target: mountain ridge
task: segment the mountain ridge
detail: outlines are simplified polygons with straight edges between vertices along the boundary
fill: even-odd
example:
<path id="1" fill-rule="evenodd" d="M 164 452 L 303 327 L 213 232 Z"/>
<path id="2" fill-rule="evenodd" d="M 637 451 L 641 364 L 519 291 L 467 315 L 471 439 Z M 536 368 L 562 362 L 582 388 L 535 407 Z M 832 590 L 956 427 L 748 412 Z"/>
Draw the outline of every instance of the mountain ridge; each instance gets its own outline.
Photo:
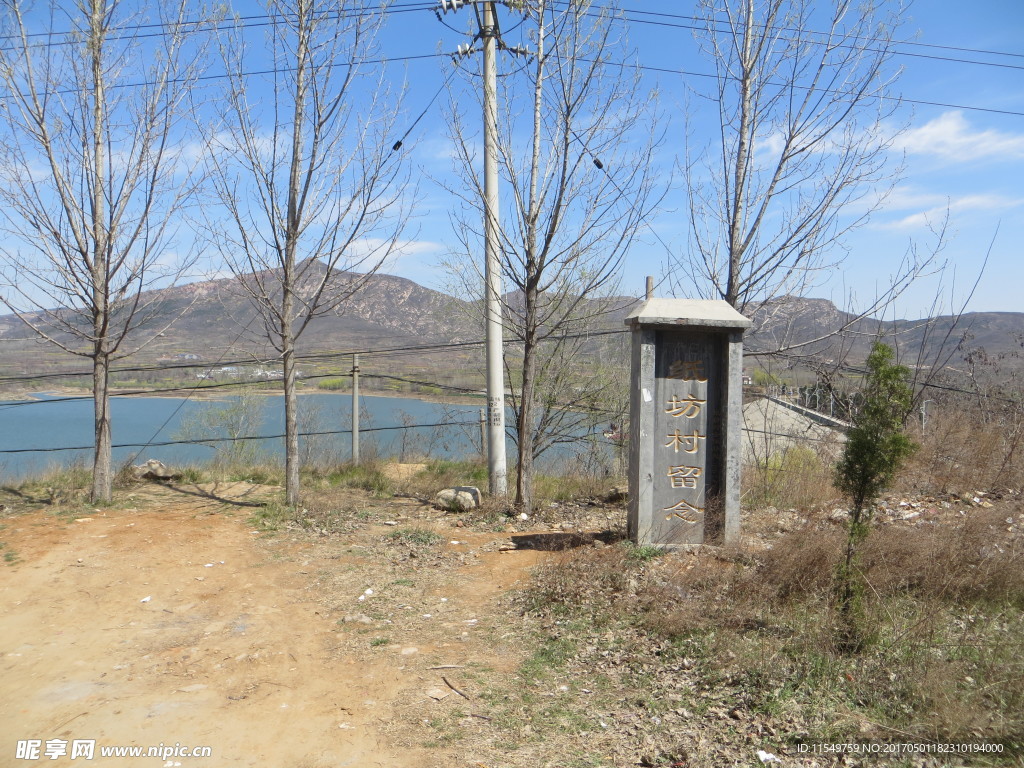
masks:
<path id="1" fill-rule="evenodd" d="M 874 337 L 895 340 L 903 351 L 924 347 L 924 358 L 934 358 L 942 348 L 958 347 L 953 357 L 956 364 L 1000 360 L 1010 368 L 1024 368 L 1024 312 L 974 312 L 915 321 L 862 318 L 840 309 L 829 299 L 785 297 L 760 305 L 751 314 L 755 324 L 744 340 L 749 352 L 762 352 L 794 345 L 800 354 L 835 360 L 841 354 L 856 362 L 864 359 Z M 339 290 L 347 281 L 364 280 L 364 286 L 345 302 L 342 311 L 314 319 L 298 342 L 300 354 L 394 346 L 396 341 L 408 341 L 410 346 L 442 345 L 477 340 L 484 336 L 473 317 L 479 317 L 479 301 L 463 299 L 428 288 L 402 276 L 380 273 L 369 276 L 338 272 Z M 177 317 L 139 356 L 144 359 L 164 360 L 191 354 L 203 360 L 244 357 L 270 359 L 275 355 L 257 315 L 238 278 L 229 276 L 173 286 L 147 294 L 162 301 L 168 318 Z M 40 358 L 53 359 L 53 354 L 40 355 L 39 342 L 14 314 L 0 316 L 0 338 L 5 353 L 2 368 L 7 373 L 28 373 L 56 366 L 41 364 Z M 601 315 L 592 330 L 624 329 L 623 319 L 642 300 L 623 296 L 592 300 Z M 845 326 L 847 331 L 839 338 L 815 341 Z M 62 354 L 64 361 L 59 367 L 67 368 L 69 356 Z M 508 294 L 509 304 L 516 306 L 516 297 Z"/>

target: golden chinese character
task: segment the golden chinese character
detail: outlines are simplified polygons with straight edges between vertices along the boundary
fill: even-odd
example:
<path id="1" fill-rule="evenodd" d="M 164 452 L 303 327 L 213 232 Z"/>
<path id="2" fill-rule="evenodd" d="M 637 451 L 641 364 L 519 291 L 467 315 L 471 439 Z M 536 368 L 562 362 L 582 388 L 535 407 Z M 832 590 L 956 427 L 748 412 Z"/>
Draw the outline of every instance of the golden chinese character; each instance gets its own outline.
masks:
<path id="1" fill-rule="evenodd" d="M 681 466 L 668 466 L 667 476 L 670 478 L 671 487 L 678 488 L 696 489 L 698 479 L 702 474 L 702 468 L 694 466 L 683 465 Z"/>
<path id="2" fill-rule="evenodd" d="M 693 418 L 699 415 L 702 407 L 706 402 L 706 400 L 700 400 L 691 394 L 682 399 L 675 395 L 670 399 L 665 412 L 673 417 L 677 417 L 682 416 L 686 418 Z"/>
<path id="3" fill-rule="evenodd" d="M 701 382 L 707 381 L 704 371 L 704 360 L 677 360 L 670 365 L 668 378 L 687 380 L 695 380 Z"/>
<path id="4" fill-rule="evenodd" d="M 703 515 L 704 509 L 696 507 L 682 499 L 675 504 L 662 510 L 671 513 L 664 518 L 670 520 L 675 517 L 689 524 L 696 524 L 699 520 L 699 516 Z"/>
<path id="5" fill-rule="evenodd" d="M 674 432 L 667 435 L 669 442 L 663 447 L 671 447 L 677 454 L 679 451 L 679 447 L 684 446 L 685 453 L 696 453 L 698 450 L 698 441 L 702 439 L 706 439 L 706 436 L 700 434 L 695 430 L 690 434 L 682 435 L 677 428 Z"/>

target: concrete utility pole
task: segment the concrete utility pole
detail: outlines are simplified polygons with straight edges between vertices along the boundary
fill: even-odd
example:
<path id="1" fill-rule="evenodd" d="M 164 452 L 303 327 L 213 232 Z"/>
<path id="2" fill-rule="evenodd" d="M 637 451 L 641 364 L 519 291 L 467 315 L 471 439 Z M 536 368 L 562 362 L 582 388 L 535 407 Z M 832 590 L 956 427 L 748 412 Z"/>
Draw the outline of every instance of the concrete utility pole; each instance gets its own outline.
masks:
<path id="1" fill-rule="evenodd" d="M 507 494 L 507 467 L 505 433 L 505 413 L 503 351 L 503 321 L 501 305 L 502 286 L 500 256 L 498 195 L 496 53 L 499 35 L 495 6 L 493 0 L 482 0 L 474 3 L 479 27 L 478 36 L 482 42 L 483 58 L 484 184 L 485 295 L 485 316 L 487 403 L 487 451 L 490 494 L 503 496 Z M 455 11 L 466 4 L 465 0 L 440 0 L 440 12 Z M 459 46 L 459 57 L 475 51 L 469 46 Z"/>
<path id="2" fill-rule="evenodd" d="M 490 482 L 490 494 L 503 497 L 508 491 L 508 470 L 505 457 L 505 386 L 502 323 L 502 270 L 498 250 L 498 66 L 497 58 L 498 30 L 494 2 L 484 2 L 480 36 L 483 40 L 483 245 L 487 327 L 487 472 Z"/>
<path id="3" fill-rule="evenodd" d="M 351 445 L 352 463 L 357 466 L 360 462 L 359 431 L 359 412 L 360 408 L 359 399 L 359 370 L 358 354 L 353 354 L 353 360 L 352 375 L 353 379 L 352 386 L 352 409 L 351 432 Z"/>
<path id="4" fill-rule="evenodd" d="M 489 490 L 492 495 L 505 495 L 507 491 L 507 464 L 506 459 L 503 360 L 503 333 L 501 303 L 501 278 L 499 258 L 497 140 L 496 55 L 497 32 L 494 2 L 484 2 L 480 35 L 483 41 L 484 133 L 485 260 L 487 389 L 488 393 L 488 452 Z"/>

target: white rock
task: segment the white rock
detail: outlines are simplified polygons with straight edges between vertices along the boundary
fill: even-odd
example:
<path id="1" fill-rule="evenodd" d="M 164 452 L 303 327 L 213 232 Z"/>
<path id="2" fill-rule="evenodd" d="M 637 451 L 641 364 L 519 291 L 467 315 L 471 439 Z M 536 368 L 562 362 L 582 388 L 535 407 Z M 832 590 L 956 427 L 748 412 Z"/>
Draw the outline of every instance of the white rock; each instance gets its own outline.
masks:
<path id="1" fill-rule="evenodd" d="M 462 512 L 472 509 L 478 506 L 479 491 L 475 489 L 477 495 L 475 496 L 467 490 L 460 488 L 449 488 L 441 491 L 435 496 L 434 503 L 438 507 L 449 511 Z"/>

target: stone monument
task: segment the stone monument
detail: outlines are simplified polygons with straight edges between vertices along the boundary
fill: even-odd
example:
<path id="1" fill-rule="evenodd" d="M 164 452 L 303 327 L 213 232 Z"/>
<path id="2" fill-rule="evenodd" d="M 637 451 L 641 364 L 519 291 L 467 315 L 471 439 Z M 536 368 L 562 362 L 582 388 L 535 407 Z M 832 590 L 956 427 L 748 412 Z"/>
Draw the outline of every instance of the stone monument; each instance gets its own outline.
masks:
<path id="1" fill-rule="evenodd" d="M 628 527 L 630 539 L 639 545 L 659 546 L 667 549 L 709 543 L 732 545 L 739 542 L 739 495 L 741 458 L 742 382 L 742 335 L 752 323 L 722 300 L 650 299 L 644 302 L 625 319 L 632 332 Z"/>

